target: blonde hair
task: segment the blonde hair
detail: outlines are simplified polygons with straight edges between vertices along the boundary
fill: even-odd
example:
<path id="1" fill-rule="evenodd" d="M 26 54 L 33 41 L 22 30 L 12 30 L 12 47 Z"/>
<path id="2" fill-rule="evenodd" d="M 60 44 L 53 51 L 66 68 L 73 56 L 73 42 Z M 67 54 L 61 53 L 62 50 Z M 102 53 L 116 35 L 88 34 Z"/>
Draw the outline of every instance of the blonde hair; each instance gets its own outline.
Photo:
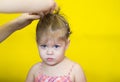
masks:
<path id="1" fill-rule="evenodd" d="M 46 15 L 42 18 L 40 20 L 37 25 L 36 33 L 36 37 L 37 41 L 38 42 L 42 40 L 44 37 L 45 40 L 49 38 L 49 39 L 52 38 L 59 38 L 63 40 L 69 39 L 68 38 L 71 33 L 69 25 L 65 18 L 61 15 L 60 16 L 59 11 L 53 14 L 48 14 Z"/>

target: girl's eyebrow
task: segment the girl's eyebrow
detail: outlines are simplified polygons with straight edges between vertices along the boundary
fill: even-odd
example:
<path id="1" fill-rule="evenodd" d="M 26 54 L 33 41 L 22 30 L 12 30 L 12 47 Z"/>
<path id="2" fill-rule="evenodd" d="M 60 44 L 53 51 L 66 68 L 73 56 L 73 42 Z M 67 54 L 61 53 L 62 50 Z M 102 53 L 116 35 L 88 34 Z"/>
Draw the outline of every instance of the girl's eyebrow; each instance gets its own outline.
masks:
<path id="1" fill-rule="evenodd" d="M 60 44 L 53 44 L 56 45 L 62 45 Z"/>

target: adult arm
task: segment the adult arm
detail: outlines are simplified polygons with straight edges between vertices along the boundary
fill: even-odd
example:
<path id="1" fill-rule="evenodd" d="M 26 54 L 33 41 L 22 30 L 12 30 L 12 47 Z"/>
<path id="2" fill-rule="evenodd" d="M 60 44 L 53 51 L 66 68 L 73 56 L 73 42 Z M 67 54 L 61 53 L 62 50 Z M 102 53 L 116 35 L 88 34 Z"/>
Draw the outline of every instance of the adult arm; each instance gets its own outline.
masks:
<path id="1" fill-rule="evenodd" d="M 18 30 L 23 28 L 31 23 L 33 20 L 41 18 L 40 17 L 40 15 L 37 15 L 25 13 L 26 14 L 23 14 L 19 17 L 9 22 L 4 25 L 0 26 L 0 42 L 2 42 L 4 40 L 14 32 Z"/>
<path id="2" fill-rule="evenodd" d="M 0 0 L 0 13 L 27 13 L 25 12 L 29 13 L 33 12 L 31 13 L 35 12 L 44 11 L 51 9 L 54 9 L 55 5 L 55 4 L 54 0 Z"/>

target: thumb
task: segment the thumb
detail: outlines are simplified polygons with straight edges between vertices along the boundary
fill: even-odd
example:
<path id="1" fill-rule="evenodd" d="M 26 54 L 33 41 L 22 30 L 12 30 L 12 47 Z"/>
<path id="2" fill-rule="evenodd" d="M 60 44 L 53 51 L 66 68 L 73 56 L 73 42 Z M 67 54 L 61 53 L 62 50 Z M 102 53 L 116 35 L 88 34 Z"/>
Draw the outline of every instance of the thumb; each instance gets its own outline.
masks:
<path id="1" fill-rule="evenodd" d="M 30 15 L 29 18 L 31 20 L 35 20 L 40 19 L 40 15 Z"/>

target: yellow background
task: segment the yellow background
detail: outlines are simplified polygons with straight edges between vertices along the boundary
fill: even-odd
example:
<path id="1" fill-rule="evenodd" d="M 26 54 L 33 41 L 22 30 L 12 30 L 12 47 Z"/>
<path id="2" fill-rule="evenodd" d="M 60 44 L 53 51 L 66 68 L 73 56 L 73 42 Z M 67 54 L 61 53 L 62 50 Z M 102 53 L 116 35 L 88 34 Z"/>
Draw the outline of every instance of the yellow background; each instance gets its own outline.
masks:
<path id="1" fill-rule="evenodd" d="M 70 24 L 73 33 L 72 34 L 70 38 L 71 38 L 71 43 L 69 48 L 66 54 L 67 56 L 68 57 L 74 61 L 79 63 L 82 67 L 85 73 L 88 82 L 120 82 L 120 1 L 118 0 L 57 0 L 57 2 L 61 9 L 61 14 L 64 14 L 65 16 L 68 20 Z M 38 21 L 34 21 L 32 24 L 21 30 L 17 31 L 13 34 L 7 39 L 4 42 L 0 43 L 0 82 L 24 82 L 24 81 L 29 70 L 31 66 L 40 60 L 35 40 L 35 29 L 37 22 Z M 0 14 L 0 25 L 4 24 L 20 15 L 18 14 Z"/>

